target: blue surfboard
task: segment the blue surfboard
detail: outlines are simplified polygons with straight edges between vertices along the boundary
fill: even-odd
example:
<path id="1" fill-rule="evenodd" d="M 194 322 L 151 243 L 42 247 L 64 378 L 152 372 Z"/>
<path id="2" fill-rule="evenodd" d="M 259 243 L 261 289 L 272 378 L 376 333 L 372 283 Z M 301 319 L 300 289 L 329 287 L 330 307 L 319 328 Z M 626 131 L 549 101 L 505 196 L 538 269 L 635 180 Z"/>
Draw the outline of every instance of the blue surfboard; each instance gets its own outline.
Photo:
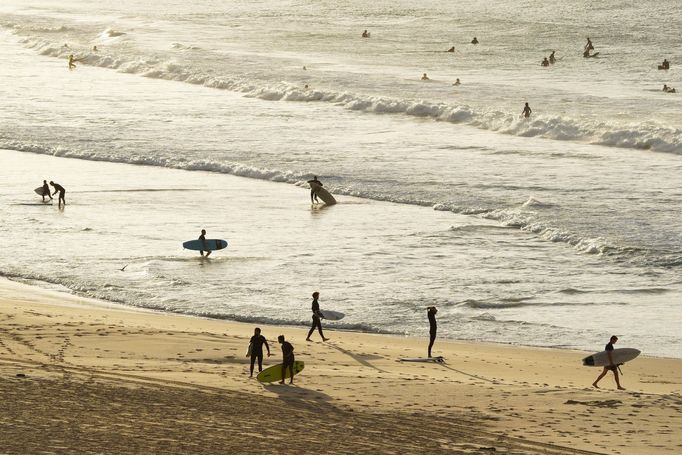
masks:
<path id="1" fill-rule="evenodd" d="M 183 247 L 186 249 L 198 251 L 211 251 L 220 250 L 225 248 L 229 245 L 226 240 L 216 239 L 207 239 L 204 241 L 198 240 L 194 240 L 183 242 Z"/>

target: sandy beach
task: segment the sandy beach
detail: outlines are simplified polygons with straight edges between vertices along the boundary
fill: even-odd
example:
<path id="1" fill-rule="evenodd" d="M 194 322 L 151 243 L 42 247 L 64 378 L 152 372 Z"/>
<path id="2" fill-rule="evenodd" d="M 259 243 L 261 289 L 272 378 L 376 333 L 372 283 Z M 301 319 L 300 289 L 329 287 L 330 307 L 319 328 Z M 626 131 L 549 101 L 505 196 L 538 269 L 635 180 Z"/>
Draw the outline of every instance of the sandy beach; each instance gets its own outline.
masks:
<path id="1" fill-rule="evenodd" d="M 398 363 L 401 356 L 423 356 L 426 343 L 423 339 L 327 330 L 328 342 L 305 342 L 306 328 L 261 326 L 273 352 L 265 366 L 282 360 L 276 336 L 284 333 L 306 365 L 293 386 L 263 385 L 248 377 L 248 360 L 245 353 L 254 325 L 132 310 L 4 280 L 0 284 L 0 389 L 3 395 L 1 453 L 241 453 L 252 450 L 285 453 L 596 453 L 622 454 L 677 453 L 682 449 L 681 420 L 682 362 L 642 356 L 624 367 L 622 382 L 627 391 L 616 391 L 612 377 L 604 378 L 600 391 L 589 387 L 600 370 L 579 366 L 584 352 L 437 341 L 433 353 L 446 357 L 446 364 Z"/>

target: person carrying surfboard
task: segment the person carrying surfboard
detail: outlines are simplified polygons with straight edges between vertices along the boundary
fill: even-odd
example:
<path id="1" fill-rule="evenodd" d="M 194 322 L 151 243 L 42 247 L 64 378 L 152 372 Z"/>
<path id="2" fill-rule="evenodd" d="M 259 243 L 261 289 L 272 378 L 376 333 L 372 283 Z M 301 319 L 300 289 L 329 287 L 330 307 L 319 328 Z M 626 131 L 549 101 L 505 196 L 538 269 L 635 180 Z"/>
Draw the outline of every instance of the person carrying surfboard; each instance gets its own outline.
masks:
<path id="1" fill-rule="evenodd" d="M 278 338 L 278 342 L 281 344 L 283 356 L 282 371 L 282 379 L 279 384 L 285 384 L 286 372 L 288 367 L 291 375 L 289 384 L 293 384 L 295 355 L 294 357 L 294 347 L 289 342 L 285 341 L 284 335 L 280 335 Z"/>
<path id="2" fill-rule="evenodd" d="M 315 189 L 316 189 L 315 185 L 319 185 L 321 187 L 324 185 L 318 180 L 317 176 L 314 176 L 312 180 L 307 181 L 307 182 L 310 186 L 311 190 L 310 193 L 311 203 L 319 203 L 318 197 L 316 192 Z"/>
<path id="3" fill-rule="evenodd" d="M 429 321 L 430 327 L 430 340 L 428 348 L 428 357 L 431 358 L 432 356 L 432 348 L 434 344 L 436 338 L 437 330 L 437 324 L 435 316 L 438 310 L 435 306 L 431 306 L 427 308 L 427 316 Z"/>
<path id="4" fill-rule="evenodd" d="M 606 375 L 609 370 L 613 371 L 618 390 L 625 390 L 621 385 L 619 381 L 618 365 L 614 364 L 612 357 L 612 352 L 614 349 L 613 345 L 618 341 L 618 336 L 612 335 L 609 342 L 605 347 L 605 350 L 607 353 L 609 361 L 609 365 L 603 367 L 603 371 L 597 378 L 592 385 L 596 388 L 600 388 L 598 386 L 599 381 Z"/>
<path id="5" fill-rule="evenodd" d="M 42 201 L 45 202 L 45 196 L 48 196 L 50 199 L 51 200 L 53 199 L 51 193 L 50 195 L 50 190 L 48 184 L 46 180 L 43 181 L 42 190 Z"/>
<path id="6" fill-rule="evenodd" d="M 54 195 L 58 193 L 56 192 L 59 192 L 58 205 L 65 205 L 65 190 L 62 186 L 57 183 L 50 181 L 50 185 L 54 186 L 55 191 L 51 194 Z"/>
<path id="7" fill-rule="evenodd" d="M 319 296 L 319 292 L 315 291 L 312 295 L 313 299 L 312 304 L 312 326 L 307 336 L 306 341 L 311 341 L 310 338 L 316 328 L 318 329 L 319 333 L 323 340 L 323 341 L 327 341 L 329 339 L 324 337 L 321 324 L 321 319 L 323 316 L 321 312 L 318 300 Z"/>
<path id="8" fill-rule="evenodd" d="M 247 356 L 250 355 L 250 376 L 248 377 L 253 377 L 254 365 L 257 358 L 258 362 L 258 371 L 262 373 L 263 349 L 263 345 L 265 345 L 267 352 L 269 358 L 271 354 L 270 351 L 269 346 L 265 337 L 261 333 L 261 328 L 255 328 L 254 333 L 250 340 L 249 351 Z"/>
<path id="9" fill-rule="evenodd" d="M 198 239 L 202 242 L 204 249 L 200 251 L 200 255 L 203 256 L 208 257 L 211 253 L 211 252 L 208 248 L 208 244 L 207 246 L 205 235 L 206 237 L 206 230 L 202 229 L 201 234 Z M 204 250 L 207 252 L 204 256 Z"/>

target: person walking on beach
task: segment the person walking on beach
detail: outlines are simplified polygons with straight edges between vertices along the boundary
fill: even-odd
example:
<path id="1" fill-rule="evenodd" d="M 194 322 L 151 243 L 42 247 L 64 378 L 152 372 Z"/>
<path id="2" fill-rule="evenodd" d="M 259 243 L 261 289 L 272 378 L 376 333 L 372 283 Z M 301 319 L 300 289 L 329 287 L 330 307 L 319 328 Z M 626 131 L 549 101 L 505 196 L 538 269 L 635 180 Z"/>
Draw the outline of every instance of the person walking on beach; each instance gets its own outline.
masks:
<path id="1" fill-rule="evenodd" d="M 428 348 L 428 357 L 431 358 L 432 356 L 432 348 L 434 344 L 436 338 L 437 330 L 437 324 L 435 316 L 438 310 L 435 306 L 431 306 L 427 308 L 427 316 L 429 321 L 430 327 L 430 340 Z"/>
<path id="2" fill-rule="evenodd" d="M 320 310 L 318 299 L 319 297 L 319 292 L 315 291 L 312 295 L 313 299 L 312 304 L 312 325 L 307 336 L 306 341 L 311 341 L 310 337 L 317 328 L 321 337 L 322 337 L 323 341 L 327 341 L 329 339 L 324 337 L 321 324 L 321 319 L 323 316 Z"/>
<path id="3" fill-rule="evenodd" d="M 52 194 L 53 197 L 58 192 L 59 193 L 58 204 L 60 206 L 63 204 L 65 207 L 65 190 L 62 186 L 57 183 L 50 181 L 50 186 L 51 184 L 53 186 L 55 190 Z"/>
<path id="4" fill-rule="evenodd" d="M 528 102 L 526 102 L 524 108 L 522 112 L 522 116 L 526 118 L 529 118 L 532 112 L 531 108 L 529 106 Z"/>
<path id="5" fill-rule="evenodd" d="M 261 333 L 261 328 L 255 328 L 254 332 L 254 336 L 251 337 L 250 342 L 248 355 L 250 355 L 250 376 L 248 377 L 253 377 L 254 365 L 256 360 L 258 360 L 258 371 L 262 373 L 263 349 L 263 345 L 265 345 L 267 352 L 269 358 L 271 354 L 270 351 L 269 346 L 265 337 Z"/>
<path id="6" fill-rule="evenodd" d="M 45 202 L 45 196 L 48 196 L 50 199 L 51 200 L 53 199 L 51 193 L 50 195 L 50 190 L 48 184 L 46 180 L 43 181 L 42 190 L 42 201 Z"/>
<path id="7" fill-rule="evenodd" d="M 290 380 L 289 384 L 293 384 L 294 370 L 294 363 L 295 359 L 294 352 L 294 348 L 289 342 L 285 341 L 284 335 L 280 335 L 278 338 L 278 341 L 281 345 L 283 355 L 282 374 L 282 379 L 279 384 L 285 384 L 286 372 L 288 367 L 290 371 Z"/>
<path id="8" fill-rule="evenodd" d="M 203 242 L 202 243 L 203 250 L 200 251 L 200 255 L 204 257 L 204 250 L 206 250 L 205 258 L 206 257 L 208 257 L 211 253 L 212 252 L 208 249 L 208 245 L 205 238 L 206 232 L 203 228 L 201 234 L 198 239 Z"/>
<path id="9" fill-rule="evenodd" d="M 317 176 L 314 176 L 312 180 L 307 181 L 311 189 L 310 194 L 311 202 L 312 204 L 316 203 L 320 203 L 318 199 L 315 185 L 319 185 L 321 187 L 323 186 L 322 182 L 318 180 Z"/>
<path id="10" fill-rule="evenodd" d="M 609 361 L 609 365 L 604 366 L 603 370 L 597 378 L 592 385 L 596 388 L 600 388 L 598 386 L 599 381 L 606 375 L 609 370 L 614 373 L 615 381 L 619 390 L 625 390 L 620 384 L 619 379 L 618 366 L 614 364 L 612 357 L 612 352 L 614 349 L 613 345 L 618 341 L 618 336 L 612 335 L 609 342 L 605 347 L 605 350 L 607 353 Z"/>

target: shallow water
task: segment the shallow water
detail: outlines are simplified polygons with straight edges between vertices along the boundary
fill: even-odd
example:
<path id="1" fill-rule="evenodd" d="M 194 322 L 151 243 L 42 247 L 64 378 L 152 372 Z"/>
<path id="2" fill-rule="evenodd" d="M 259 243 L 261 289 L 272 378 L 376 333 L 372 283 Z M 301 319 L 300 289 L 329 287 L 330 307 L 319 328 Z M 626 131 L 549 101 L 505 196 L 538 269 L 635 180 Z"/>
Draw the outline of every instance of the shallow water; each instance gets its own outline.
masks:
<path id="1" fill-rule="evenodd" d="M 650 354 L 682 357 L 679 334 L 682 254 L 681 105 L 676 95 L 659 92 L 663 83 L 680 86 L 680 13 L 659 16 L 670 4 L 625 7 L 573 8 L 567 15 L 557 3 L 496 2 L 496 6 L 389 3 L 279 4 L 221 4 L 164 2 L 163 12 L 126 1 L 92 12 L 88 2 L 10 2 L 0 4 L 0 50 L 6 58 L 1 77 L 0 147 L 22 151 L 1 153 L 3 246 L 2 273 L 14 277 L 58 284 L 74 291 L 133 305 L 237 319 L 307 323 L 310 293 L 319 288 L 323 303 L 348 314 L 341 327 L 414 334 L 425 333 L 424 306 L 439 305 L 440 333 L 448 337 L 529 344 L 598 348 L 611 333 Z M 229 249 L 203 262 L 178 247 L 202 227 L 229 240 Z M 70 203 L 64 212 L 37 205 L 32 191 L 46 177 L 66 186 Z M 342 202 L 337 207 L 311 212 L 303 182 L 316 173 Z M 588 34 L 603 58 L 587 61 L 579 53 Z M 540 68 L 539 61 L 555 47 L 561 60 L 550 69 Z M 525 99 L 535 110 L 530 122 L 517 118 Z M 69 53 L 85 58 L 73 72 L 65 69 Z M 654 68 L 664 56 L 674 63 L 667 73 Z M 37 156 L 26 152 L 80 158 L 76 161 Z M 365 27 L 373 33 L 368 41 L 358 37 Z M 478 47 L 466 44 L 474 34 L 482 41 Z M 33 242 L 41 244 L 40 261 L 36 259 Z M 440 52 L 455 44 L 455 54 Z M 432 81 L 418 80 L 427 71 Z M 450 85 L 459 76 L 463 86 Z"/>

